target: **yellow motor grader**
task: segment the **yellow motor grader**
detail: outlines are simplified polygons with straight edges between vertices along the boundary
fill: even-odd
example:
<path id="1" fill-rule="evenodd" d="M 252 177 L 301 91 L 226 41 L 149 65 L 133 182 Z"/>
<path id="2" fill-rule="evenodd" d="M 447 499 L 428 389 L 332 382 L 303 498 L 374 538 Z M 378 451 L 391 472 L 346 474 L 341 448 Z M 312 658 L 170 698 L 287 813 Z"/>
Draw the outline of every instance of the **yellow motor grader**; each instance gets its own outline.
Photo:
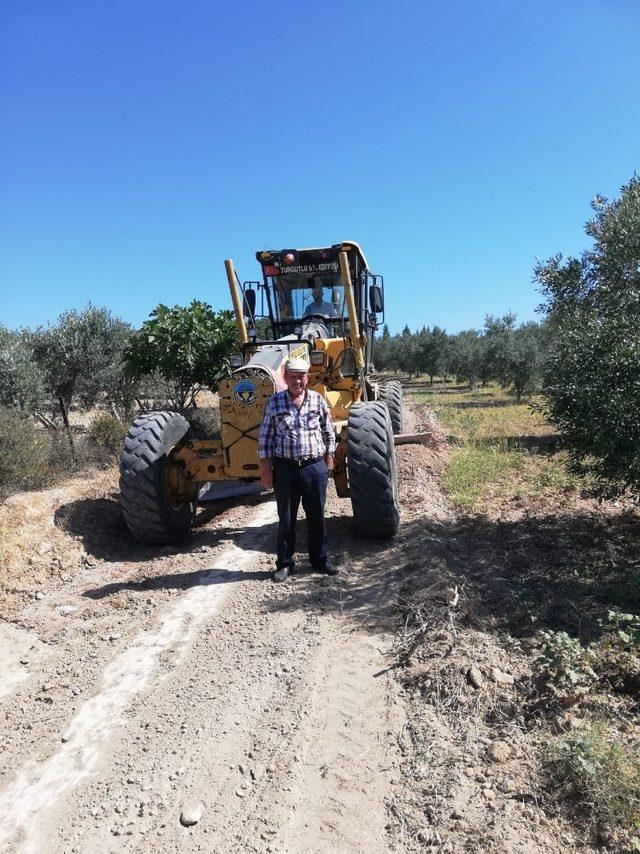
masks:
<path id="1" fill-rule="evenodd" d="M 258 435 L 266 402 L 273 393 L 285 388 L 284 363 L 291 356 L 305 357 L 310 366 L 309 387 L 323 395 L 330 408 L 337 438 L 334 479 L 337 496 L 351 499 L 356 532 L 367 537 L 386 538 L 395 535 L 399 522 L 394 441 L 402 440 L 403 420 L 402 388 L 399 382 L 376 383 L 372 378 L 374 332 L 384 317 L 384 283 L 382 277 L 371 273 L 359 244 L 347 241 L 329 247 L 256 252 L 263 280 L 240 283 L 231 259 L 224 261 L 239 335 L 236 348 L 230 357 L 231 374 L 219 384 L 221 437 L 203 440 L 190 438 L 190 424 L 181 414 L 171 411 L 146 412 L 136 419 L 126 436 L 120 469 L 121 504 L 128 529 L 138 538 L 149 543 L 167 543 L 183 538 L 192 524 L 199 495 L 205 485 L 222 481 L 258 482 L 259 478 Z"/>

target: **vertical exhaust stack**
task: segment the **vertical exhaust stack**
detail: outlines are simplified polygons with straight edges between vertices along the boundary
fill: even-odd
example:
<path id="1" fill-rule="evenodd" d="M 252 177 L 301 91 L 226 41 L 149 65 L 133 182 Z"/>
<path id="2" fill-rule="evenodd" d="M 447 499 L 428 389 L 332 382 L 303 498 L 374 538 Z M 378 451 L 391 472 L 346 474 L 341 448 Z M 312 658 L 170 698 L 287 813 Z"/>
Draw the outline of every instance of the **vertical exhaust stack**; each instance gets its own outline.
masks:
<path id="1" fill-rule="evenodd" d="M 240 345 L 248 342 L 248 336 L 245 323 L 241 298 L 237 282 L 237 275 L 233 263 L 231 259 L 225 259 L 225 265 L 236 321 L 238 332 L 238 336 Z"/>
<path id="2" fill-rule="evenodd" d="M 363 348 L 363 344 L 360 333 L 351 279 L 347 253 L 344 251 L 339 252 L 339 262 L 346 303 L 349 317 L 350 329 L 350 335 L 353 347 L 355 351 L 357 367 L 361 369 L 365 367 L 365 362 Z"/>

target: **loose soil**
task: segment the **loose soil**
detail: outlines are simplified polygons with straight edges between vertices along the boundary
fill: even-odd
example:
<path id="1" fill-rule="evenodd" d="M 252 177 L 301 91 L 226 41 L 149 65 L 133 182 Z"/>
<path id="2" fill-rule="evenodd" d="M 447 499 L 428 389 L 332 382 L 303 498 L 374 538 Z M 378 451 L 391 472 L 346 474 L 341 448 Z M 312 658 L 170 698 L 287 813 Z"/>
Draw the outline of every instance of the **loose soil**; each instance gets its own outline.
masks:
<path id="1" fill-rule="evenodd" d="M 89 475 L 50 490 L 11 496 L 0 509 L 0 707 L 0 850 L 11 852 L 217 851 L 222 852 L 400 852 L 421 850 L 518 852 L 595 850 L 565 814 L 550 804 L 539 766 L 537 749 L 546 732 L 525 722 L 518 697 L 529 676 L 530 655 L 499 620 L 511 607 L 510 588 L 496 565 L 493 539 L 473 540 L 473 529 L 456 517 L 438 483 L 450 449 L 427 407 L 416 407 L 406 430 L 429 430 L 431 445 L 397 448 L 402 528 L 392 543 L 359 540 L 352 535 L 350 505 L 330 491 L 327 528 L 340 575 L 336 580 L 311 573 L 304 560 L 287 584 L 272 584 L 276 513 L 271 496 L 202 508 L 193 534 L 183 545 L 158 549 L 138 544 L 128 534 L 119 511 L 115 473 Z M 300 522 L 300 551 L 304 555 L 304 522 Z"/>

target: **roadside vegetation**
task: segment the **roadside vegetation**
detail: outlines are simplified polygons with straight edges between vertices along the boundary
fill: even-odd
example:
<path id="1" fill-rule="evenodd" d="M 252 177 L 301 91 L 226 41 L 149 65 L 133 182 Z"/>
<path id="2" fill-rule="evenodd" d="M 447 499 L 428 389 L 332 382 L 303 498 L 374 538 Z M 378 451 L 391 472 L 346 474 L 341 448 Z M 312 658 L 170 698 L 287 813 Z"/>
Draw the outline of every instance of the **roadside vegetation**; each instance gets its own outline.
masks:
<path id="1" fill-rule="evenodd" d="M 631 497 L 600 502 L 593 473 L 573 473 L 557 432 L 546 416 L 543 399 L 535 395 L 522 403 L 495 384 L 476 389 L 423 378 L 403 379 L 414 410 L 433 419 L 433 429 L 446 448 L 440 467 L 440 480 L 453 514 L 443 533 L 425 518 L 425 536 L 444 536 L 455 551 L 438 568 L 438 575 L 456 594 L 434 599 L 421 579 L 414 580 L 403 594 L 403 633 L 411 626 L 413 668 L 407 672 L 408 684 L 460 729 L 468 739 L 466 725 L 486 726 L 487 738 L 503 738 L 512 753 L 531 763 L 534 794 L 548 818 L 563 815 L 573 821 L 576 842 L 619 851 L 640 851 L 640 742 L 637 725 L 640 691 L 640 515 Z M 498 697 L 483 695 L 501 658 L 506 675 Z M 435 655 L 433 641 L 444 633 L 451 639 L 446 658 Z M 415 662 L 425 663 L 416 684 Z M 465 708 L 470 716 L 461 723 L 460 714 Z"/>
<path id="2" fill-rule="evenodd" d="M 559 437 L 545 416 L 543 397 L 535 396 L 521 403 L 494 384 L 471 392 L 468 388 L 437 382 L 434 386 L 413 384 L 413 399 L 419 404 L 428 403 L 445 431 L 452 446 L 451 458 L 442 474 L 444 487 L 456 508 L 474 511 L 480 502 L 491 496 L 521 501 L 527 496 L 540 496 L 547 493 L 571 495 L 589 487 L 587 480 L 571 473 L 566 467 L 567 453 L 560 449 Z"/>
<path id="3" fill-rule="evenodd" d="M 484 328 L 448 335 L 439 328 L 383 336 L 381 351 L 387 371 L 406 373 L 405 384 L 424 423 L 432 428 L 434 444 L 446 447 L 435 468 L 452 512 L 444 526 L 427 513 L 421 520 L 424 536 L 441 547 L 436 563 L 430 556 L 403 592 L 400 654 L 407 688 L 435 714 L 429 728 L 412 724 L 411 738 L 417 749 L 441 723 L 464 760 L 453 760 L 450 778 L 466 780 L 469 766 L 492 794 L 480 813 L 489 816 L 495 807 L 495 786 L 531 805 L 526 818 L 539 826 L 533 844 L 543 849 L 640 851 L 640 742 L 637 719 L 640 708 L 640 517 L 636 500 L 640 497 L 638 369 L 640 354 L 640 180 L 634 176 L 613 202 L 598 196 L 593 203 L 595 215 L 585 229 L 593 245 L 578 258 L 555 257 L 536 266 L 535 276 L 545 298 L 543 323 L 516 327 L 514 316 L 486 317 Z M 547 832 L 548 822 L 564 815 L 574 826 L 573 834 L 561 833 L 562 845 Z M 417 812 L 404 820 L 420 833 Z M 473 755 L 477 743 L 489 745 L 485 756 Z M 440 827 L 454 833 L 455 825 L 440 818 Z M 453 818 L 464 818 L 467 807 L 454 810 Z M 465 798 L 451 786 L 450 799 Z M 438 842 L 438 828 L 425 838 Z"/>
<path id="4" fill-rule="evenodd" d="M 127 428 L 138 412 L 159 408 L 187 411 L 199 435 L 216 428 L 214 413 L 199 405 L 225 370 L 235 335 L 235 328 L 230 311 L 216 312 L 205 303 L 195 301 L 186 307 L 157 306 L 139 331 L 101 307 L 88 306 L 82 311 L 64 311 L 53 324 L 35 329 L 11 330 L 0 326 L 0 498 L 16 490 L 39 488 L 91 466 L 111 466 L 117 460 Z"/>

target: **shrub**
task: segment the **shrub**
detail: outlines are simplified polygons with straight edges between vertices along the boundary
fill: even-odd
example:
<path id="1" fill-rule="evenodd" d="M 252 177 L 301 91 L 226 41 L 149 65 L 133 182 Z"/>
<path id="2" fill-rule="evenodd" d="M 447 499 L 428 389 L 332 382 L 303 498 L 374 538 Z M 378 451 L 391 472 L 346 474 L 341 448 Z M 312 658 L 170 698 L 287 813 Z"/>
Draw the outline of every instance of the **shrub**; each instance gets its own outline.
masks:
<path id="1" fill-rule="evenodd" d="M 555 742 L 550 747 L 547 758 L 550 772 L 558 797 L 573 797 L 589 816 L 593 824 L 600 830 L 607 829 L 629 831 L 636 830 L 640 821 L 640 758 L 637 748 L 615 740 L 614 736 L 606 732 L 604 725 L 599 724 L 586 731 Z"/>
<path id="2" fill-rule="evenodd" d="M 103 413 L 95 417 L 91 424 L 88 435 L 88 440 L 91 445 L 114 454 L 120 453 L 124 438 L 127 432 L 127 427 L 118 419 L 112 415 L 107 413 Z"/>
<path id="3" fill-rule="evenodd" d="M 196 409 L 192 408 L 181 410 L 181 413 L 189 423 L 190 427 L 190 437 L 196 439 L 206 439 L 219 438 L 221 434 L 220 416 L 218 407 L 200 407 Z"/>
<path id="4" fill-rule="evenodd" d="M 50 474 L 48 462 L 49 450 L 48 436 L 42 431 L 37 429 L 31 421 L 20 417 L 17 412 L 0 406 L 0 497 L 5 497 L 16 490 L 37 488 L 46 484 Z"/>

